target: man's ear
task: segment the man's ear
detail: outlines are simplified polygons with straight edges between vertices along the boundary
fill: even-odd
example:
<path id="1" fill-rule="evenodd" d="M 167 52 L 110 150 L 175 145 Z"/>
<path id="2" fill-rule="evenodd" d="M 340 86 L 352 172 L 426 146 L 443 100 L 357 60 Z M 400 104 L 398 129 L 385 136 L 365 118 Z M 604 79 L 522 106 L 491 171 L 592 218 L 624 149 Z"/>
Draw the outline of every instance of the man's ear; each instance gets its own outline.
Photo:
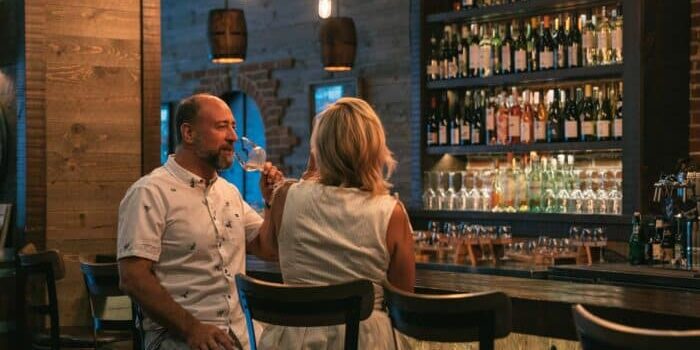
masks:
<path id="1" fill-rule="evenodd" d="M 196 132 L 192 124 L 190 123 L 182 123 L 180 127 L 180 131 L 182 136 L 182 143 L 185 144 L 193 144 L 196 136 Z"/>

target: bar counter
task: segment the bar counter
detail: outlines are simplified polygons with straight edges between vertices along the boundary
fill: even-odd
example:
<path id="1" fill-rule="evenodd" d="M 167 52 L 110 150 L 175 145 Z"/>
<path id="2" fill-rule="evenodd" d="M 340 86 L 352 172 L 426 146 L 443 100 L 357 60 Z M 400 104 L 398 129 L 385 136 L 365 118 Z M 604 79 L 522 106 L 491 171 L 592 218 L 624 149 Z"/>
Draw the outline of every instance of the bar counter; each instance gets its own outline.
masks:
<path id="1" fill-rule="evenodd" d="M 579 303 L 585 305 L 596 314 L 608 319 L 633 326 L 666 329 L 700 329 L 700 293 L 682 290 L 671 290 L 658 288 L 621 286 L 505 276 L 476 273 L 445 271 L 426 268 L 425 264 L 418 264 L 416 274 L 416 291 L 424 293 L 478 292 L 496 290 L 504 292 L 511 297 L 513 306 L 513 331 L 519 333 L 573 340 L 577 340 L 571 312 L 571 306 Z M 280 281 L 279 268 L 276 263 L 264 262 L 248 256 L 248 272 L 255 277 Z"/>

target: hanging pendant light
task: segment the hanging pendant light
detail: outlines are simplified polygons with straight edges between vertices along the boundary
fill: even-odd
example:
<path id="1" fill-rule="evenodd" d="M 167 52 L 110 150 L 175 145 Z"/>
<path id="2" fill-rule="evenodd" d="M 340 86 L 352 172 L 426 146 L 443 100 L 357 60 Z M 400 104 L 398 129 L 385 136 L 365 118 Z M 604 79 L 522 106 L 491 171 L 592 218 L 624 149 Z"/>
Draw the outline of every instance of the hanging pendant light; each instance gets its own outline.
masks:
<path id="1" fill-rule="evenodd" d="M 348 17 L 339 17 L 338 9 L 339 5 L 337 3 L 336 12 L 337 17 L 330 17 L 321 19 L 320 36 L 322 62 L 325 70 L 333 72 L 348 71 L 352 69 L 355 59 L 357 42 L 354 21 Z M 320 3 L 324 2 L 330 8 L 330 1 L 324 0 L 320 0 L 319 7 L 319 14 L 322 16 L 330 11 L 321 11 L 322 7 Z"/>
<path id="2" fill-rule="evenodd" d="M 226 64 L 242 63 L 245 60 L 247 47 L 247 33 L 245 17 L 242 9 L 228 9 L 228 1 L 225 1 L 225 9 L 214 9 L 209 12 L 208 27 L 208 38 L 210 46 L 210 59 L 213 63 Z"/>

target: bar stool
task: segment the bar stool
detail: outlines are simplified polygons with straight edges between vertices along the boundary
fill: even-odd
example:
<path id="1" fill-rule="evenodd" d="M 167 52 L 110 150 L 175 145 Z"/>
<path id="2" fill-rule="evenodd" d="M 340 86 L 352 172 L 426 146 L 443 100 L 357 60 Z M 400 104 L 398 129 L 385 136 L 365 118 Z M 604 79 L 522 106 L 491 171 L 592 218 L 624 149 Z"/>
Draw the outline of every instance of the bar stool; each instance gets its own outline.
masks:
<path id="1" fill-rule="evenodd" d="M 606 320 L 592 314 L 579 304 L 572 307 L 575 325 L 583 350 L 607 349 L 614 350 L 641 350 L 662 349 L 667 350 L 700 349 L 700 330 L 662 330 L 639 328 L 627 326 Z"/>
<path id="2" fill-rule="evenodd" d="M 507 336 L 511 331 L 511 302 L 509 297 L 501 292 L 466 293 L 434 295 L 409 293 L 398 289 L 386 282 L 384 286 L 386 304 L 393 328 L 404 334 L 419 340 L 443 342 L 458 342 L 479 341 L 479 350 L 493 350 L 495 339 Z M 396 333 L 394 337 L 396 343 Z"/>
<path id="3" fill-rule="evenodd" d="M 25 306 L 26 279 L 32 276 L 39 276 L 43 278 L 48 292 L 48 304 L 40 304 L 26 305 L 27 309 L 42 315 L 48 315 L 50 322 L 49 336 L 39 333 L 34 336 L 32 347 L 40 349 L 49 347 L 53 350 L 62 347 L 91 347 L 92 340 L 79 333 L 75 334 L 76 329 L 72 328 L 68 331 L 67 327 L 62 330 L 59 326 L 59 318 L 58 305 L 55 282 L 62 279 L 65 275 L 65 267 L 62 255 L 57 250 L 37 251 L 33 244 L 29 244 L 18 252 L 18 298 L 23 299 L 19 302 L 18 313 L 23 313 Z M 19 342 L 24 348 L 24 318 L 21 318 Z"/>
<path id="4" fill-rule="evenodd" d="M 345 324 L 346 328 L 345 337 L 345 350 L 356 350 L 358 346 L 359 323 L 369 317 L 373 310 L 374 294 L 372 282 L 365 280 L 358 280 L 342 284 L 323 286 L 293 286 L 262 281 L 238 273 L 235 278 L 241 306 L 245 314 L 251 350 L 257 350 L 252 319 L 276 325 L 295 327 L 313 327 L 339 325 Z"/>
<path id="5" fill-rule="evenodd" d="M 134 309 L 131 304 L 131 300 L 120 290 L 118 267 L 115 256 L 97 255 L 80 255 L 80 266 L 88 294 L 93 325 L 93 337 L 95 350 L 100 345 L 133 339 L 134 349 L 140 348 L 139 335 L 133 320 Z M 108 300 L 113 301 L 123 301 L 129 309 L 130 318 L 115 318 L 108 315 L 110 311 L 107 307 Z"/>

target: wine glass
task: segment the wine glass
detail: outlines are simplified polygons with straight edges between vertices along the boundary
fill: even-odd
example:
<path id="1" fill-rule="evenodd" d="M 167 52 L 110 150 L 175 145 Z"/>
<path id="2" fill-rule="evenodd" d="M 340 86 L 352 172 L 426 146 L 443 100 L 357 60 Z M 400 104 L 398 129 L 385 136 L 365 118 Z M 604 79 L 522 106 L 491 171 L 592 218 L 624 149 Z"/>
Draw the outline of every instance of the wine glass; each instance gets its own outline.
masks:
<path id="1" fill-rule="evenodd" d="M 266 154 L 265 150 L 246 137 L 239 137 L 239 147 L 237 147 L 234 153 L 234 157 L 245 171 L 261 171 L 263 168 L 266 161 Z"/>

